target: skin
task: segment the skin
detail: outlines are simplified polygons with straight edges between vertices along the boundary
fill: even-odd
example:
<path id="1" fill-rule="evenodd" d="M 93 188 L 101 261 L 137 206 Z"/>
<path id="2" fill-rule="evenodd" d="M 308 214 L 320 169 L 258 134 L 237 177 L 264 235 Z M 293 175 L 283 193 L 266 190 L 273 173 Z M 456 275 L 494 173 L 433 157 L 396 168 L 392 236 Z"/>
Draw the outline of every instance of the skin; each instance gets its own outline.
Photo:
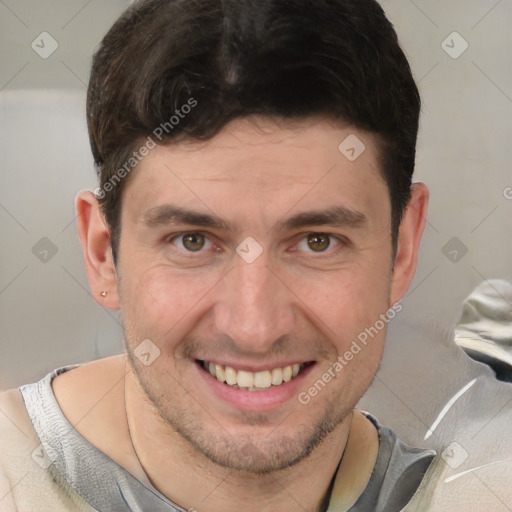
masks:
<path id="1" fill-rule="evenodd" d="M 427 212 L 428 192 L 424 184 L 415 184 L 401 224 L 395 262 L 392 258 L 389 193 L 377 167 L 376 141 L 370 134 L 322 119 L 309 119 L 287 124 L 264 118 L 234 120 L 206 144 L 187 141 L 151 150 L 130 177 L 124 191 L 117 267 L 113 264 L 108 227 L 93 194 L 84 191 L 77 197 L 78 224 L 93 296 L 106 308 L 120 309 L 128 356 L 97 362 L 63 374 L 54 380 L 54 392 L 66 416 L 85 437 L 142 480 L 148 481 L 180 506 L 212 511 L 244 510 L 297 510 L 297 502 L 307 512 L 319 509 L 345 449 L 349 455 L 340 470 L 355 482 L 342 491 L 346 509 L 354 503 L 370 477 L 378 450 L 377 431 L 353 408 L 369 386 L 380 364 L 386 332 L 384 328 L 305 406 L 296 397 L 321 378 L 364 329 L 371 326 L 405 294 L 416 270 L 418 250 Z M 208 377 L 195 360 L 205 360 L 253 371 L 311 362 L 290 395 L 277 405 L 236 405 L 214 392 Z M 154 208 L 167 205 L 216 217 L 222 224 L 209 228 L 194 222 L 164 222 Z M 315 223 L 310 217 L 307 225 L 285 223 L 290 218 L 338 207 L 352 212 L 351 221 Z M 353 163 L 338 151 L 338 146 L 349 134 L 357 134 L 367 148 Z M 253 263 L 247 263 L 235 250 L 248 237 L 255 238 L 263 252 Z M 141 342 L 148 339 L 160 350 L 159 356 L 146 367 L 133 353 Z M 188 251 L 181 234 L 200 233 L 205 244 L 200 251 Z M 314 240 L 311 234 L 331 235 L 327 249 Z M 80 405 L 76 399 L 78 392 L 85 398 Z"/>

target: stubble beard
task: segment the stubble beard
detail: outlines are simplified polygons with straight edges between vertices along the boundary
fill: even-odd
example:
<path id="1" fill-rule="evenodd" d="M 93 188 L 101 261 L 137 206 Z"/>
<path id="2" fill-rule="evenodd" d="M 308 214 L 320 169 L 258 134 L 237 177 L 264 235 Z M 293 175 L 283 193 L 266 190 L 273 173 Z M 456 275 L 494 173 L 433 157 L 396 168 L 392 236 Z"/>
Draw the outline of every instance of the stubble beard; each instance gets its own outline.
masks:
<path id="1" fill-rule="evenodd" d="M 342 407 L 339 400 L 326 400 L 321 413 L 312 424 L 302 426 L 292 435 L 285 433 L 278 436 L 275 433 L 285 428 L 277 425 L 274 431 L 265 437 L 257 436 L 239 436 L 231 435 L 212 414 L 203 407 L 205 419 L 211 419 L 211 424 L 219 433 L 213 432 L 204 424 L 184 405 L 173 403 L 167 398 L 173 395 L 171 390 L 159 389 L 158 383 L 164 380 L 156 378 L 148 378 L 147 371 L 141 372 L 132 350 L 127 342 L 128 359 L 140 387 L 170 433 L 178 434 L 183 439 L 193 455 L 207 458 L 210 462 L 227 469 L 255 475 L 263 475 L 287 469 L 306 459 L 319 447 L 329 434 L 333 433 L 353 409 L 357 403 Z M 243 415 L 244 425 L 263 425 L 268 422 L 268 416 L 264 413 L 247 413 Z M 191 398 L 194 406 L 201 407 L 198 401 Z M 283 423 L 296 425 L 286 417 Z M 304 411 L 303 417 L 309 418 L 313 416 Z"/>

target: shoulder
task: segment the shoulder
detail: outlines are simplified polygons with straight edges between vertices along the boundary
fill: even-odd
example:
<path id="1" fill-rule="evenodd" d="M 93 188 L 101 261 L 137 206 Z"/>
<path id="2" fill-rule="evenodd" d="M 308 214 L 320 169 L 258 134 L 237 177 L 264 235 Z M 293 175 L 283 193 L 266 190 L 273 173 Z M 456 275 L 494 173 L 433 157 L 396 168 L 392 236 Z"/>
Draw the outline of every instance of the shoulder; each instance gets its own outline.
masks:
<path id="1" fill-rule="evenodd" d="M 11 389 L 0 393 L 0 448 L 7 445 L 14 438 L 21 437 L 27 438 L 32 429 L 32 425 L 25 408 L 24 401 L 21 392 L 17 389 Z"/>
<path id="2" fill-rule="evenodd" d="M 26 409 L 22 394 L 18 389 L 0 392 L 0 508 L 2 512 L 15 512 L 25 510 L 51 510 L 55 512 L 63 512 L 71 510 L 83 512 L 93 512 L 93 508 L 83 501 L 73 489 L 65 482 L 59 480 L 59 474 L 53 470 L 50 460 L 44 450 L 40 440 L 35 431 Z"/>
<path id="3" fill-rule="evenodd" d="M 83 438 L 124 468 L 130 471 L 133 465 L 133 458 L 131 454 L 131 442 L 128 431 L 125 408 L 124 395 L 124 380 L 128 367 L 125 355 L 103 359 L 85 364 L 64 373 L 54 378 L 52 382 L 52 390 L 59 407 L 66 419 Z"/>
<path id="4" fill-rule="evenodd" d="M 71 400 L 74 404 L 87 406 L 89 401 L 97 400 L 99 396 L 122 383 L 126 369 L 125 356 L 121 355 L 102 359 L 86 363 L 59 374 L 52 381 L 52 389 L 59 403 Z"/>
<path id="5" fill-rule="evenodd" d="M 57 512 L 71 510 L 89 511 L 93 510 L 60 475 L 53 465 L 35 429 L 25 403 L 25 396 L 35 400 L 39 398 L 38 391 L 48 386 L 48 376 L 41 381 L 16 389 L 0 392 L 0 510 L 8 512 L 19 510 L 51 510 Z M 115 383 L 122 379 L 124 364 L 120 358 L 110 358 L 70 369 L 60 374 L 58 369 L 51 385 L 61 389 L 61 399 L 54 393 L 59 407 L 67 420 L 75 418 L 78 424 L 72 424 L 78 431 L 83 425 L 89 426 L 100 418 L 112 402 L 119 399 Z M 79 421 L 72 415 L 83 414 L 84 407 L 90 407 L 90 397 L 96 400 L 97 407 L 93 409 Z M 96 428 L 92 430 L 92 436 L 101 437 L 103 423 L 97 423 Z M 45 409 L 44 404 L 38 404 L 38 415 Z M 52 400 L 52 395 L 45 394 Z M 102 395 L 104 400 L 98 400 Z"/>
<path id="6" fill-rule="evenodd" d="M 11 410 L 17 410 L 21 406 L 23 406 L 23 399 L 19 390 L 17 389 L 8 389 L 10 390 L 0 391 L 0 410 L 4 411 Z"/>
<path id="7" fill-rule="evenodd" d="M 103 426 L 115 424 L 118 419 L 124 415 L 124 379 L 127 369 L 125 356 L 116 356 L 85 364 L 57 376 L 52 380 L 52 390 L 61 410 L 71 424 L 87 439 L 97 446 L 95 433 L 98 429 L 105 433 Z"/>
<path id="8" fill-rule="evenodd" d="M 42 466 L 37 464 L 39 460 L 44 462 L 44 452 L 37 452 L 40 442 L 26 410 L 21 392 L 15 389 L 6 391 L 0 393 L 0 494 L 6 499 L 1 501 L 1 510 L 14 511 L 19 507 L 27 504 L 25 497 L 34 483 L 44 477 Z M 36 502 L 29 502 L 33 505 Z M 39 459 L 35 456 L 39 454 Z"/>

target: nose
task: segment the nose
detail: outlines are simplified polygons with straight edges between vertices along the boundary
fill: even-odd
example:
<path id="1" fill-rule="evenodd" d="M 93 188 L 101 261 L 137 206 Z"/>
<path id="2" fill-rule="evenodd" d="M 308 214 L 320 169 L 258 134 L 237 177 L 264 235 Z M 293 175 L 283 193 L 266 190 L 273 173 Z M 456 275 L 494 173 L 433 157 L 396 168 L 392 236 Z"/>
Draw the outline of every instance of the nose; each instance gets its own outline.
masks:
<path id="1" fill-rule="evenodd" d="M 284 336 L 293 332 L 296 322 L 293 306 L 293 295 L 276 272 L 269 268 L 267 259 L 263 254 L 255 261 L 249 264 L 236 255 L 233 269 L 227 274 L 222 283 L 220 292 L 214 310 L 215 325 L 219 332 L 230 337 L 238 348 L 242 351 L 253 354 L 266 354 L 274 344 Z"/>

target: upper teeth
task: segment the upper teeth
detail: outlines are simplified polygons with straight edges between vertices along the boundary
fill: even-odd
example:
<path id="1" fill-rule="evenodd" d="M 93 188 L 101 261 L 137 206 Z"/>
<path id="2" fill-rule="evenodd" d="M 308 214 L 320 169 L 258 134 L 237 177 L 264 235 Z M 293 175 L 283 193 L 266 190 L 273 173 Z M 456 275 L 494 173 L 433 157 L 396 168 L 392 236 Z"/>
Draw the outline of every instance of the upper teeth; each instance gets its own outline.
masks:
<path id="1" fill-rule="evenodd" d="M 291 365 L 281 368 L 256 372 L 237 370 L 229 366 L 222 366 L 218 364 L 204 362 L 203 364 L 210 374 L 218 380 L 232 386 L 237 386 L 242 388 L 257 389 L 264 389 L 269 388 L 273 385 L 276 386 L 289 381 L 300 373 L 301 365 L 297 364 Z"/>

